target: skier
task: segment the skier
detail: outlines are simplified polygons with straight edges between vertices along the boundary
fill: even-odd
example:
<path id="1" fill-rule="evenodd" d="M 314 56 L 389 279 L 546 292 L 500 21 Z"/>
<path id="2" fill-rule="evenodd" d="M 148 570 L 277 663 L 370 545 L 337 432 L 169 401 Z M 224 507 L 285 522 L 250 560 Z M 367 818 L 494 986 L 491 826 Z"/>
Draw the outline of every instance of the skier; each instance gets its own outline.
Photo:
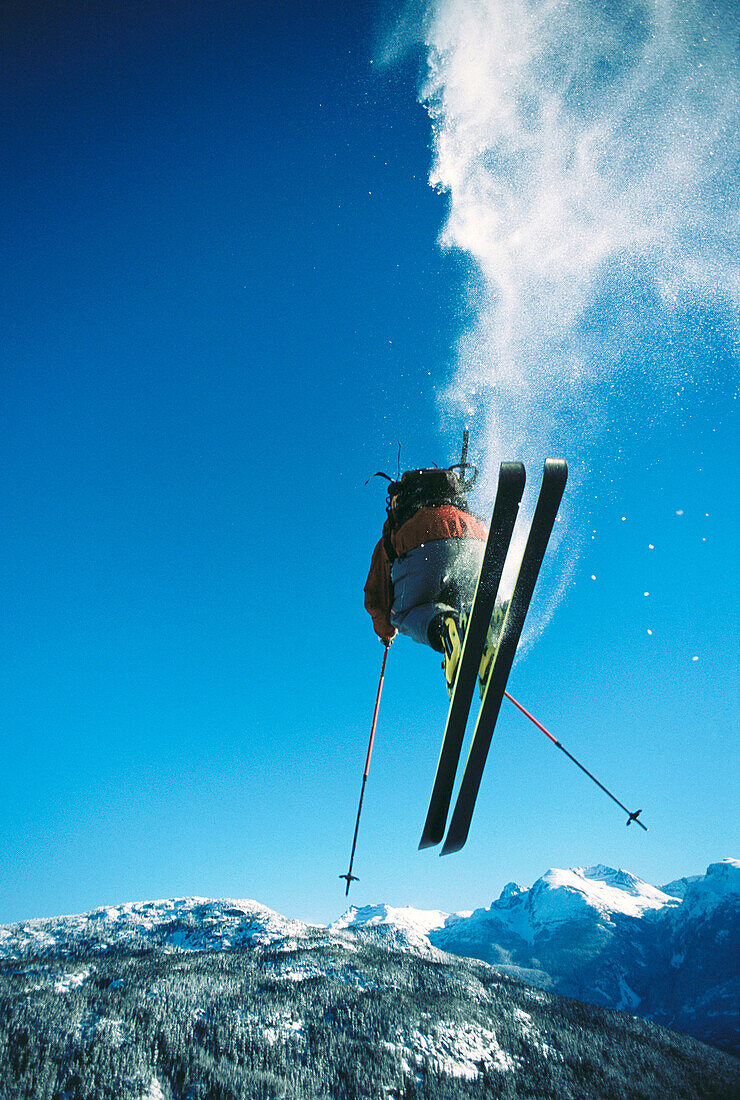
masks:
<path id="1" fill-rule="evenodd" d="M 460 655 L 466 615 L 473 601 L 488 533 L 486 526 L 468 509 L 466 493 L 472 488 L 478 471 L 464 462 L 446 469 L 431 468 L 407 471 L 397 482 L 388 478 L 387 516 L 382 535 L 373 552 L 369 574 L 364 588 L 365 606 L 372 618 L 376 634 L 387 645 L 400 632 L 444 655 L 444 668 L 448 691 L 452 691 Z M 484 678 L 494 648 L 488 644 L 479 673 Z M 466 478 L 467 469 L 473 473 Z"/>

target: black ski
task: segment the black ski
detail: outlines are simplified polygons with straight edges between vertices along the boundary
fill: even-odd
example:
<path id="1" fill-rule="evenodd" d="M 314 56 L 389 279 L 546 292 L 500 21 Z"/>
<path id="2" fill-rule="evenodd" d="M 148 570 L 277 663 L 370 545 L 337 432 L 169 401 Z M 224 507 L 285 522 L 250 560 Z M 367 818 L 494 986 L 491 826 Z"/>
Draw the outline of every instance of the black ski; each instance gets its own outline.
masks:
<path id="1" fill-rule="evenodd" d="M 439 843 L 443 837 L 461 749 L 481 659 L 494 609 L 494 605 L 525 484 L 525 468 L 520 462 L 505 462 L 501 464 L 496 499 L 473 604 L 463 640 L 463 645 L 427 816 L 419 848 L 425 848 Z"/>
<path id="2" fill-rule="evenodd" d="M 501 634 L 476 724 L 472 742 L 446 839 L 441 854 L 449 854 L 460 850 L 466 842 L 485 763 L 511 668 L 544 556 L 567 480 L 567 465 L 564 460 L 548 459 L 545 463 L 543 481 L 514 590 L 506 614 Z"/>

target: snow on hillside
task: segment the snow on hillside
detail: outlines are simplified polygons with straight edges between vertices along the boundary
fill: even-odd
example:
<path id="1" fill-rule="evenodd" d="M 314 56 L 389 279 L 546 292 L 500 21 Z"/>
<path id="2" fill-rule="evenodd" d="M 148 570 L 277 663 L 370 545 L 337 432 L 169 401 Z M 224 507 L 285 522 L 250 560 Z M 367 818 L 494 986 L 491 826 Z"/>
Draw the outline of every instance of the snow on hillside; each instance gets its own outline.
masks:
<path id="1" fill-rule="evenodd" d="M 676 900 L 628 872 L 599 865 L 591 868 L 576 868 L 569 870 L 551 869 L 534 885 L 530 894 L 530 911 L 534 924 L 551 924 L 564 920 L 571 920 L 588 915 L 595 910 L 609 921 L 617 913 L 639 918 L 648 910 L 676 904 Z"/>
<path id="2" fill-rule="evenodd" d="M 590 868 L 550 869 L 529 890 L 510 882 L 489 908 L 449 915 L 437 910 L 419 910 L 411 907 L 397 908 L 381 904 L 350 909 L 329 928 L 383 927 L 396 929 L 400 936 L 419 948 L 426 941 L 454 951 L 461 941 L 474 941 L 490 934 L 511 936 L 530 944 L 545 931 L 554 931 L 558 926 L 597 918 L 603 923 L 612 923 L 620 914 L 637 918 L 649 911 L 680 905 L 681 901 L 627 872 L 598 865 Z"/>
<path id="3" fill-rule="evenodd" d="M 448 917 L 441 928 L 430 928 L 429 936 L 432 943 L 445 950 L 462 953 L 473 945 L 483 946 L 494 942 L 506 950 L 564 937 L 569 929 L 571 937 L 585 937 L 576 929 L 589 926 L 607 936 L 624 927 L 625 919 L 640 923 L 675 912 L 681 920 L 712 912 L 714 908 L 735 898 L 740 900 L 740 860 L 727 859 L 708 867 L 706 874 L 677 882 L 675 893 L 652 886 L 629 872 L 598 865 L 590 868 L 550 869 L 527 890 L 511 882 L 488 908 L 475 910 L 472 914 L 458 914 Z M 487 958 L 486 953 L 478 951 L 476 957 Z"/>
<path id="4" fill-rule="evenodd" d="M 429 933 L 443 927 L 449 915 L 439 910 L 420 910 L 409 906 L 397 908 L 382 904 L 358 908 L 352 906 L 337 920 L 328 926 L 330 930 L 356 929 L 361 928 L 383 931 L 385 942 L 403 948 L 421 950 L 430 950 Z"/>
<path id="5" fill-rule="evenodd" d="M 727 858 L 708 867 L 706 875 L 687 880 L 687 885 L 683 900 L 684 907 L 696 915 L 700 913 L 707 914 L 722 903 L 733 897 L 740 898 L 740 860 Z"/>
<path id="6" fill-rule="evenodd" d="M 685 877 L 672 881 L 660 887 L 662 892 L 683 900 L 691 890 L 693 895 L 712 895 L 718 899 L 730 893 L 740 893 L 740 885 L 738 881 L 740 874 L 740 860 L 728 858 L 709 866 L 705 875 L 697 875 Z M 697 886 L 696 892 L 692 889 Z"/>
<path id="7" fill-rule="evenodd" d="M 253 944 L 265 946 L 291 938 L 304 936 L 313 926 L 280 915 L 255 900 L 188 898 L 133 903 L 104 907 L 79 915 L 30 920 L 0 927 L 0 959 L 48 956 L 86 949 L 99 953 L 123 945 L 134 949 L 148 944 L 183 950 L 225 949 Z"/>

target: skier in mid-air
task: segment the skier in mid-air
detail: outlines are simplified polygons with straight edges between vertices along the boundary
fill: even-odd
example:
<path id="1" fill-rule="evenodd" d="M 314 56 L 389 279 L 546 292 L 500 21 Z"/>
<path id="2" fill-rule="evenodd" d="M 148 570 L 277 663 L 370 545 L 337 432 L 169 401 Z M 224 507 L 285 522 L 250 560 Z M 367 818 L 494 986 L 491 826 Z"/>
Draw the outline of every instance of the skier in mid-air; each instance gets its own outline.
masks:
<path id="1" fill-rule="evenodd" d="M 503 605 L 496 603 L 526 481 L 523 462 L 501 462 L 490 530 L 468 510 L 467 497 L 478 472 L 466 463 L 468 432 L 464 433 L 462 462 L 450 467 L 407 471 L 394 482 L 388 475 L 387 519 L 373 555 L 365 590 L 365 603 L 376 632 L 385 645 L 348 872 L 342 876 L 349 892 L 360 818 L 373 745 L 389 646 L 399 631 L 443 654 L 450 702 L 441 750 L 419 848 L 432 847 L 444 839 L 441 855 L 459 851 L 466 843 L 491 741 L 504 696 L 535 725 L 628 815 L 627 824 L 639 821 L 640 810 L 630 811 L 507 691 L 507 683 L 569 473 L 565 459 L 546 458 L 541 483 L 511 596 Z M 477 677 L 480 685 L 481 702 L 451 816 L 452 797 Z"/>
<path id="2" fill-rule="evenodd" d="M 387 645 L 400 632 L 444 655 L 445 676 L 449 692 L 453 686 L 461 651 L 466 615 L 472 605 L 489 529 L 469 511 L 466 493 L 473 487 L 477 474 L 475 468 L 463 463 L 446 469 L 434 468 L 408 471 L 397 481 L 388 480 L 387 516 L 381 537 L 374 550 L 365 589 L 365 606 L 372 618 L 376 634 Z M 483 679 L 494 648 L 489 644 L 484 653 L 479 676 Z"/>

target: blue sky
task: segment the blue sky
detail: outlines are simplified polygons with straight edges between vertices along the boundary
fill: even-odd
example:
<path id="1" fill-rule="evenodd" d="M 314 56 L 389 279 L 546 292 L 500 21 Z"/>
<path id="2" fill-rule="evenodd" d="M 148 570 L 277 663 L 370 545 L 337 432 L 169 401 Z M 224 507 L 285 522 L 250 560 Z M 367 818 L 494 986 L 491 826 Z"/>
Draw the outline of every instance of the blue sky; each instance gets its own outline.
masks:
<path id="1" fill-rule="evenodd" d="M 134 900 L 185 895 L 252 897 L 288 915 L 322 921 L 338 916 L 382 650 L 362 606 L 362 587 L 384 514 L 383 484 L 364 480 L 376 469 L 394 470 L 400 440 L 403 466 L 453 462 L 467 421 L 486 485 L 471 503 L 485 513 L 498 460 L 491 424 L 504 418 L 506 440 L 526 439 L 530 494 L 545 454 L 527 402 L 498 407 L 496 373 L 474 393 L 460 338 L 475 325 L 469 256 L 438 245 L 450 200 L 427 185 L 433 157 L 430 118 L 418 101 L 420 50 L 388 68 L 379 64 L 390 9 L 372 4 L 96 3 L 86 5 L 37 3 L 3 15 L 3 241 L 0 572 L 5 607 L 0 636 L 0 922 Z M 669 323 L 658 315 L 652 289 L 632 280 L 625 309 L 624 276 L 602 279 L 581 328 L 619 352 L 619 368 L 601 369 L 582 388 L 540 372 L 525 377 L 541 409 L 561 394 L 556 444 L 574 468 L 556 547 L 537 591 L 529 648 L 512 673 L 510 689 L 629 806 L 641 805 L 650 833 L 625 828 L 617 809 L 515 712 L 502 712 L 468 845 L 452 858 L 416 851 L 444 725 L 446 697 L 436 656 L 403 638 L 392 648 L 356 860 L 352 900 L 453 910 L 488 904 L 511 878 L 528 885 L 549 867 L 610 863 L 659 884 L 737 852 L 737 533 L 734 321 L 725 301 L 689 294 Z"/>

